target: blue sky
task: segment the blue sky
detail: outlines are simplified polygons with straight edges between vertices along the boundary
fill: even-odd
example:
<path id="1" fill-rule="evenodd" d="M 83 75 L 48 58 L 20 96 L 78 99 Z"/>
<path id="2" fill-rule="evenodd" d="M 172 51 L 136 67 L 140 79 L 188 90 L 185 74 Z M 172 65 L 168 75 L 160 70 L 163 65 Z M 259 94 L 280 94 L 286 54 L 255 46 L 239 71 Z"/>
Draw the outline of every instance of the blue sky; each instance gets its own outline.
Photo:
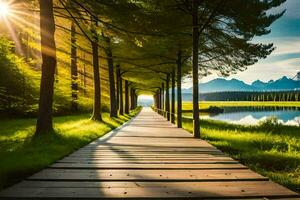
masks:
<path id="1" fill-rule="evenodd" d="M 268 81 L 271 79 L 277 79 L 283 76 L 292 77 L 300 70 L 300 0 L 287 0 L 283 5 L 278 8 L 274 9 L 274 12 L 279 11 L 286 9 L 286 14 L 271 25 L 271 33 L 265 36 L 255 39 L 263 43 L 274 43 L 276 49 L 267 59 L 261 60 L 253 66 L 249 66 L 247 70 L 228 77 L 228 79 L 236 78 L 245 81 L 246 83 L 250 83 L 258 79 L 264 81 Z M 202 79 L 201 82 L 206 82 L 217 77 L 216 75 L 213 75 Z M 191 81 L 185 80 L 185 86 L 189 86 Z"/>

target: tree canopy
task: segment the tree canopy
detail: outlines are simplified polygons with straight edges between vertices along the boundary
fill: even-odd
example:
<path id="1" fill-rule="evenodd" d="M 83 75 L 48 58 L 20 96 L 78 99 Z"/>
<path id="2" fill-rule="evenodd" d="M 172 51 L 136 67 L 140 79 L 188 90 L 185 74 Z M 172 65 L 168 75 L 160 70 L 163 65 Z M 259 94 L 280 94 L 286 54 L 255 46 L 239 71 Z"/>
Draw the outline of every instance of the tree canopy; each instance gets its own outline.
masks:
<path id="1" fill-rule="evenodd" d="M 42 74 L 39 103 L 39 121 L 44 121 L 48 119 L 48 125 L 51 129 L 52 108 L 60 108 L 77 110 L 93 108 L 93 119 L 101 120 L 101 110 L 110 110 L 112 118 L 123 112 L 123 104 L 127 109 L 130 104 L 135 105 L 136 96 L 140 94 L 153 94 L 156 98 L 156 106 L 169 112 L 175 112 L 173 105 L 170 111 L 169 95 L 162 96 L 169 93 L 169 88 L 174 88 L 176 82 L 178 91 L 181 87 L 181 79 L 185 77 L 194 77 L 194 87 L 198 88 L 197 80 L 212 73 L 226 76 L 246 69 L 261 59 L 265 58 L 276 48 L 271 44 L 263 44 L 255 42 L 254 38 L 270 33 L 270 25 L 284 14 L 284 11 L 277 13 L 271 12 L 273 8 L 280 6 L 286 0 L 151 0 L 49 0 L 45 1 L 29 0 L 22 3 L 17 2 L 11 3 L 12 13 L 10 19 L 6 19 L 13 33 L 9 30 L 7 33 L 15 43 L 16 49 L 20 50 L 19 56 L 34 75 Z M 174 90 L 172 90 L 172 102 L 174 99 Z M 47 130 L 42 128 L 38 133 Z M 127 101 L 130 95 L 131 103 Z"/>

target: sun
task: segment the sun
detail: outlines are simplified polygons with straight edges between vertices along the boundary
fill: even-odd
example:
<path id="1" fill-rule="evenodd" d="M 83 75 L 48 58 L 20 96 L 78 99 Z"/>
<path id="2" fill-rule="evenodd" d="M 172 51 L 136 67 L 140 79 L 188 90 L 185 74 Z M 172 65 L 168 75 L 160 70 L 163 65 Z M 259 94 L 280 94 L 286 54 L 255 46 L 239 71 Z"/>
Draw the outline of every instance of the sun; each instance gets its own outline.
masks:
<path id="1" fill-rule="evenodd" d="M 9 15 L 10 11 L 9 5 L 6 3 L 0 1 L 0 16 L 4 17 L 8 15 Z"/>

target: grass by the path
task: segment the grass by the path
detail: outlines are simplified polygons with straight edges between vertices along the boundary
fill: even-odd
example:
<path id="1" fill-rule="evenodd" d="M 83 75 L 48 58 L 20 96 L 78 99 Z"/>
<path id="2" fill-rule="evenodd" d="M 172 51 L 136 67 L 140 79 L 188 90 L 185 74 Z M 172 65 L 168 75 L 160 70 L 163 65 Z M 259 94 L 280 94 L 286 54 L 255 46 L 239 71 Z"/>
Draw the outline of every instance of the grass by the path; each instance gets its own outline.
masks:
<path id="1" fill-rule="evenodd" d="M 110 118 L 108 113 L 103 113 L 103 122 L 96 122 L 89 119 L 89 115 L 79 115 L 59 117 L 54 117 L 55 129 L 55 133 L 43 135 L 37 137 L 33 137 L 35 123 L 36 119 L 18 119 L 0 120 L 0 190 L 3 188 L 15 183 L 32 174 L 44 168 L 59 159 L 67 155 L 94 140 L 122 124 L 138 113 L 139 109 L 131 112 L 130 115 L 121 116 L 118 118 Z"/>
<path id="2" fill-rule="evenodd" d="M 251 101 L 201 101 L 199 104 L 200 108 L 202 109 L 206 109 L 210 107 L 210 106 L 225 107 L 238 107 L 257 106 L 269 106 L 288 107 L 300 107 L 300 102 L 289 102 L 287 101 L 281 102 L 267 101 L 263 102 Z M 192 110 L 192 102 L 183 102 L 183 110 Z"/>
<path id="3" fill-rule="evenodd" d="M 259 173 L 268 177 L 272 180 L 299 192 L 300 190 L 300 128 L 296 127 L 279 125 L 271 125 L 269 122 L 259 126 L 250 126 L 236 125 L 210 120 L 201 120 L 201 130 L 202 138 L 206 140 L 224 152 L 235 158 Z M 183 127 L 192 133 L 192 121 L 184 118 Z"/>

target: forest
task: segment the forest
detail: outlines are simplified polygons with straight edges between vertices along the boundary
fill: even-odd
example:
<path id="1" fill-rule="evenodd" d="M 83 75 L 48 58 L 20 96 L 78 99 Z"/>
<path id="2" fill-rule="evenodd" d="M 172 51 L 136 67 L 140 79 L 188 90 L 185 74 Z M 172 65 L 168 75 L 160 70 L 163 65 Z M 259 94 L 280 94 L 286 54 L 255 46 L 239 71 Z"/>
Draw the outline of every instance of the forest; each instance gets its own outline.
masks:
<path id="1" fill-rule="evenodd" d="M 251 92 L 247 91 L 236 92 L 232 91 L 227 91 L 229 92 L 222 92 L 204 93 L 200 94 L 200 100 L 207 101 L 283 101 L 281 102 L 290 101 L 296 101 L 296 102 L 300 100 L 300 91 L 281 91 L 283 92 L 277 91 L 262 91 L 264 92 L 259 91 L 255 92 L 255 91 Z"/>
<path id="2" fill-rule="evenodd" d="M 112 117 L 125 113 L 136 107 L 137 96 L 142 93 L 154 95 L 157 107 L 161 107 L 162 101 L 165 105 L 166 111 L 174 110 L 174 88 L 177 87 L 178 117 L 180 127 L 181 97 L 181 77 L 192 76 L 194 86 L 198 85 L 198 78 L 214 71 L 225 76 L 243 70 L 254 63 L 270 54 L 274 49 L 272 44 L 252 43 L 251 39 L 256 36 L 266 35 L 270 32 L 268 28 L 274 21 L 283 15 L 284 11 L 268 15 L 265 12 L 282 4 L 285 0 L 276 0 L 263 2 L 251 1 L 245 5 L 242 1 L 173 1 L 115 1 L 111 2 L 103 1 L 79 1 L 53 0 L 39 1 L 29 0 L 22 2 L 10 2 L 8 16 L 2 16 L 1 30 L 6 33 L 1 35 L 1 60 L 3 66 L 1 76 L 6 77 L 6 81 L 1 82 L 1 106 L 2 113 L 8 113 L 34 116 L 38 117 L 36 134 L 53 130 L 52 119 L 53 114 L 65 114 L 80 110 L 92 112 L 92 119 L 101 120 L 101 111 L 109 111 Z M 244 14 L 240 17 L 236 17 L 235 13 L 241 9 L 252 10 L 252 14 Z M 198 117 L 198 95 L 194 95 L 194 115 Z M 198 87 L 194 87 L 194 94 L 198 94 Z M 195 125 L 196 136 L 199 128 Z M 173 19 L 177 19 L 175 23 L 170 23 Z"/>

